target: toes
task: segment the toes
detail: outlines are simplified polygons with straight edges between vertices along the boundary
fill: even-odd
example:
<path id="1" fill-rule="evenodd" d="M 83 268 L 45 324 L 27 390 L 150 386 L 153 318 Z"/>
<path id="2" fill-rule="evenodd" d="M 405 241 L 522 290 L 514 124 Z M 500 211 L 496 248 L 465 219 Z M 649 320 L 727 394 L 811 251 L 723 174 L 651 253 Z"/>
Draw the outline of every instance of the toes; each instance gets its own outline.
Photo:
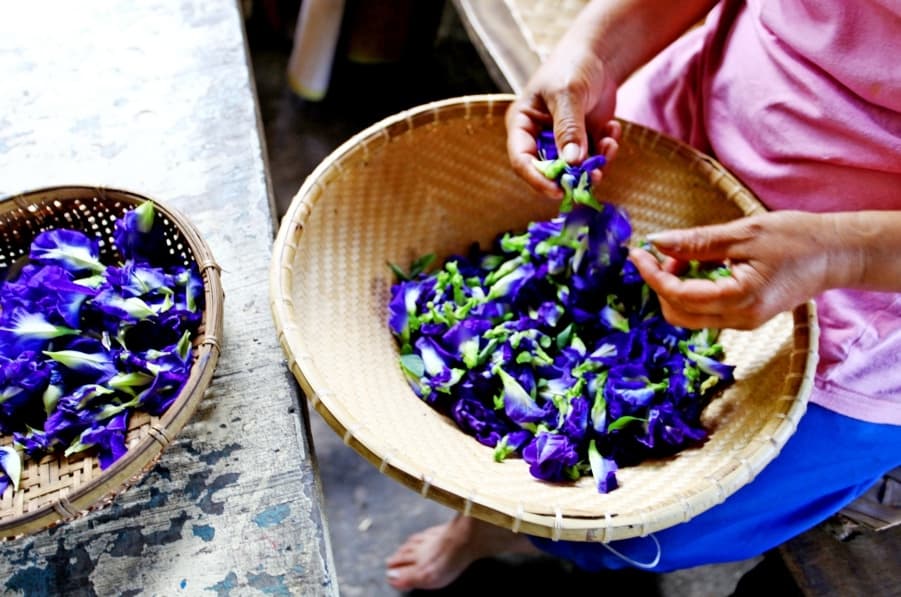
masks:
<path id="1" fill-rule="evenodd" d="M 393 567 L 389 567 L 386 572 L 386 578 L 389 585 L 398 590 L 408 590 L 417 589 L 430 590 L 443 588 L 449 584 L 459 575 L 459 571 L 441 569 L 430 563 L 413 564 Z"/>

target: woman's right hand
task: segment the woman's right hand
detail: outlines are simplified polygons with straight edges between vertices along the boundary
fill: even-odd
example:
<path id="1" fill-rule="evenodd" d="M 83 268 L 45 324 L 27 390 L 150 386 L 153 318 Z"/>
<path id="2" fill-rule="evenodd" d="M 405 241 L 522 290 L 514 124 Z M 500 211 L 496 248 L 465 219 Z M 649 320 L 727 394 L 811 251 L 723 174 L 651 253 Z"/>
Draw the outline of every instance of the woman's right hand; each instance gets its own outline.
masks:
<path id="1" fill-rule="evenodd" d="M 564 43 L 559 44 L 530 80 L 524 91 L 509 108 L 506 115 L 508 155 L 514 170 L 533 187 L 549 197 L 559 200 L 564 194 L 555 182 L 544 177 L 535 167 L 533 162 L 538 158 L 536 138 L 542 130 L 553 129 L 557 147 L 561 157 L 571 164 L 580 164 L 588 155 L 603 154 L 610 161 L 614 156 L 621 130 L 618 122 L 612 119 L 615 106 L 617 85 L 604 64 L 586 43 Z"/>
<path id="2" fill-rule="evenodd" d="M 556 199 L 562 198 L 562 192 L 553 181 L 548 180 L 532 165 L 537 153 L 536 136 L 552 126 L 561 156 L 572 164 L 579 164 L 590 154 L 602 154 L 611 159 L 616 146 L 620 127 L 613 119 L 618 85 L 639 67 L 704 17 L 717 0 L 591 0 L 582 9 L 553 51 L 532 77 L 521 94 L 508 110 L 506 118 L 508 155 L 514 170 L 541 193 Z"/>

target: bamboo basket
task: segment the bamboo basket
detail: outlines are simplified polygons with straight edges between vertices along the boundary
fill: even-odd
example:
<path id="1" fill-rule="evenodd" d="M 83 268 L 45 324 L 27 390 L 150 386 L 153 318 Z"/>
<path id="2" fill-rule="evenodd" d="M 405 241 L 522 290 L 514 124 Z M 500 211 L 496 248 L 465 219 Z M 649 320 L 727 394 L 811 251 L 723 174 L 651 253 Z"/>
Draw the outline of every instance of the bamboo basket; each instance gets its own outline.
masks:
<path id="1" fill-rule="evenodd" d="M 154 465 L 194 412 L 211 380 L 220 352 L 219 342 L 222 335 L 223 294 L 218 267 L 208 247 L 190 222 L 173 208 L 155 200 L 156 215 L 164 220 L 171 254 L 185 265 L 196 262 L 204 283 L 205 307 L 199 331 L 193 343 L 193 365 L 188 379 L 178 397 L 160 418 L 136 411 L 130 418 L 126 439 L 127 453 L 102 472 L 97 457 L 90 451 L 66 457 L 60 453 L 45 456 L 39 461 L 24 459 L 19 491 L 8 488 L 0 498 L 0 537 L 10 539 L 52 527 L 109 504 L 122 492 L 140 480 Z M 0 268 L 9 267 L 28 252 L 31 241 L 41 231 L 58 228 L 76 229 L 98 238 L 101 248 L 101 259 L 108 264 L 115 257 L 112 238 L 115 219 L 149 198 L 132 192 L 108 188 L 83 186 L 59 186 L 24 193 L 0 200 Z M 13 438 L 2 435 L 0 445 L 9 445 Z"/>
<path id="2" fill-rule="evenodd" d="M 506 153 L 504 115 L 512 95 L 459 97 L 426 105 L 390 117 L 357 134 L 328 156 L 303 183 L 284 217 L 274 246 L 270 274 L 270 301 L 280 343 L 309 402 L 342 439 L 380 471 L 425 496 L 469 515 L 519 532 L 556 539 L 603 542 L 647 534 L 685 521 L 720 502 L 748 482 L 782 449 L 805 410 L 815 368 L 818 330 L 813 303 L 803 304 L 750 332 L 724 331 L 721 335 L 728 361 L 736 365 L 737 382 L 712 402 L 703 415 L 711 437 L 702 447 L 686 450 L 670 458 L 619 470 L 620 489 L 599 495 L 590 478 L 561 485 L 533 479 L 522 459 L 493 462 L 492 453 L 418 398 L 408 386 L 398 364 L 398 350 L 387 325 L 389 290 L 393 280 L 387 261 L 405 266 L 421 255 L 433 252 L 440 258 L 464 251 L 471 242 L 489 243 L 499 232 L 524 229 L 530 221 L 554 216 L 558 206 L 540 197 L 512 173 Z M 638 238 L 654 230 L 724 221 L 765 210 L 752 194 L 714 160 L 651 130 L 626 122 L 618 158 L 606 168 L 598 199 L 625 206 Z"/>

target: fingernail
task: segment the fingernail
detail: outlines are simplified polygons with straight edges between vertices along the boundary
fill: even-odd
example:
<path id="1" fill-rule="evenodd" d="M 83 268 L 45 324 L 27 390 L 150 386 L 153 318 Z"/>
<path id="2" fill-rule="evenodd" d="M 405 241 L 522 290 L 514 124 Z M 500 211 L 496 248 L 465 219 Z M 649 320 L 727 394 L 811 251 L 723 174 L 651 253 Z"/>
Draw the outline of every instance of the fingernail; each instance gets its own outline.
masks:
<path id="1" fill-rule="evenodd" d="M 646 236 L 647 241 L 655 245 L 662 246 L 675 244 L 677 240 L 677 235 L 670 231 L 663 231 L 661 232 L 657 232 L 651 233 Z"/>
<path id="2" fill-rule="evenodd" d="M 392 569 L 388 569 L 386 572 L 386 577 L 389 579 L 393 580 L 398 578 L 400 573 L 396 570 Z"/>
<path id="3" fill-rule="evenodd" d="M 569 164 L 576 162 L 579 158 L 581 154 L 580 148 L 577 144 L 573 143 L 568 143 L 563 149 L 561 154 L 564 160 Z"/>

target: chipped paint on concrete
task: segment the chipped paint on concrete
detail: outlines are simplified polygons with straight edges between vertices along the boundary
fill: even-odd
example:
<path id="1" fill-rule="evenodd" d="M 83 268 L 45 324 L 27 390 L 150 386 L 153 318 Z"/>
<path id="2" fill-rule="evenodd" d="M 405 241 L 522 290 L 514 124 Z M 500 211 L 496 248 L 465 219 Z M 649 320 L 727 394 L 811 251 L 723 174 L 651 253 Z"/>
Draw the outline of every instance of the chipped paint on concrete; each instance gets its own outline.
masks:
<path id="1" fill-rule="evenodd" d="M 264 528 L 275 526 L 283 522 L 290 515 L 290 506 L 287 504 L 279 504 L 265 509 L 253 517 L 253 520 L 259 527 Z"/>
<path id="2" fill-rule="evenodd" d="M 222 580 L 215 584 L 206 588 L 207 591 L 215 591 L 218 597 L 230 597 L 231 591 L 237 587 L 237 575 L 232 571 Z"/>
<path id="3" fill-rule="evenodd" d="M 251 574 L 248 575 L 248 585 L 267 595 L 273 595 L 277 597 L 290 597 L 291 594 L 286 584 L 284 575 L 272 575 L 267 573 Z"/>
<path id="4" fill-rule="evenodd" d="M 197 537 L 201 538 L 204 542 L 208 542 L 212 541 L 215 535 L 215 528 L 211 525 L 206 524 L 202 525 L 192 525 L 192 533 Z"/>

